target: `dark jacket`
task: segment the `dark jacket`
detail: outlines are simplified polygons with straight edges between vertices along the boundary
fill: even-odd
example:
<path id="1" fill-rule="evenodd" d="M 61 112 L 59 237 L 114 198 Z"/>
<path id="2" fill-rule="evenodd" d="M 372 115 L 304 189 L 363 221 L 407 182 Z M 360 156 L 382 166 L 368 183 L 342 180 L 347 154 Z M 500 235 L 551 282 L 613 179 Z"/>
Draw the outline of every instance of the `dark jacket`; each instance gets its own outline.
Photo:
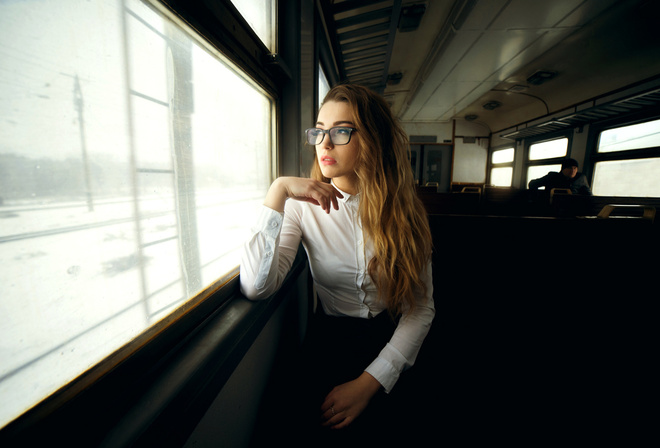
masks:
<path id="1" fill-rule="evenodd" d="M 583 194 L 590 195 L 592 194 L 586 177 L 584 174 L 578 172 L 574 178 L 568 178 L 558 172 L 550 172 L 541 178 L 533 180 L 529 182 L 529 190 L 536 190 L 543 185 L 548 191 L 554 188 L 569 188 L 573 194 Z"/>

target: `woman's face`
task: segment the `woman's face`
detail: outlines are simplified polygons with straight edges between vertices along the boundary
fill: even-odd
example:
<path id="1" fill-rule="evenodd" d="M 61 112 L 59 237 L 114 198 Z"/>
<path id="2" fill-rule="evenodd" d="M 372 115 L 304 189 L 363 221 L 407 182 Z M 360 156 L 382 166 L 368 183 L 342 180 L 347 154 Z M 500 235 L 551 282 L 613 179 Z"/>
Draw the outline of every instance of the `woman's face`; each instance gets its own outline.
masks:
<path id="1" fill-rule="evenodd" d="M 359 148 L 358 142 L 359 136 L 357 131 L 353 131 L 349 143 L 344 145 L 334 145 L 327 133 L 322 142 L 316 146 L 316 154 L 319 165 L 324 176 L 332 179 L 337 187 L 350 194 L 357 194 L 357 176 L 355 172 Z M 333 127 L 356 127 L 352 119 L 352 112 L 347 102 L 327 101 L 320 109 L 316 126 L 321 129 L 327 130 Z"/>

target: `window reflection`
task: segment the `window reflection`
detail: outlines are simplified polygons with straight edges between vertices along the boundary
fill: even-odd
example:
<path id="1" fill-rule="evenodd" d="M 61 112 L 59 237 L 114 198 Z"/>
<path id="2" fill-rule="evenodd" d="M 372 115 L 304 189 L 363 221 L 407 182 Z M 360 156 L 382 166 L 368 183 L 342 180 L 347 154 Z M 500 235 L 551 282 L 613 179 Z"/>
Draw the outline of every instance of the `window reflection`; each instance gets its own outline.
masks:
<path id="1" fill-rule="evenodd" d="M 275 45 L 275 11 L 277 4 L 276 0 L 231 0 L 234 5 L 238 10 L 267 48 L 272 52 L 276 52 Z"/>
<path id="2" fill-rule="evenodd" d="M 318 95 L 317 104 L 320 109 L 321 103 L 322 105 L 323 100 L 330 89 L 329 83 L 326 76 L 320 63 L 318 66 Z"/>

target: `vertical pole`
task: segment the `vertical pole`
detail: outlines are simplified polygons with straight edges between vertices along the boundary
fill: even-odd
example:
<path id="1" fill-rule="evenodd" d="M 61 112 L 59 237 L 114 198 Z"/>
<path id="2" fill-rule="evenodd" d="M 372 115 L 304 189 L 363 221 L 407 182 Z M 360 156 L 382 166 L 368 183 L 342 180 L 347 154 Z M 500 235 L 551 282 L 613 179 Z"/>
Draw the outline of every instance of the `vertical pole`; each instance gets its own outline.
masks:
<path id="1" fill-rule="evenodd" d="M 171 135 L 174 164 L 175 199 L 179 234 L 179 249 L 185 286 L 188 298 L 197 293 L 202 287 L 201 269 L 197 228 L 197 215 L 195 191 L 191 116 L 193 112 L 192 55 L 192 44 L 188 39 L 184 42 L 176 40 L 171 23 L 166 23 L 166 34 L 168 38 L 168 46 L 170 53 L 168 75 L 172 77 L 169 81 L 170 117 Z"/>
<path id="2" fill-rule="evenodd" d="M 123 44 L 124 70 L 126 114 L 128 127 L 131 183 L 132 183 L 134 224 L 135 224 L 136 240 L 136 253 L 137 263 L 140 274 L 141 300 L 142 299 L 145 316 L 145 321 L 149 322 L 151 318 L 149 306 L 147 298 L 147 289 L 142 236 L 140 222 L 141 218 L 139 206 L 139 190 L 138 175 L 135 151 L 135 140 L 133 116 L 131 92 L 131 85 L 128 30 L 127 15 L 127 8 L 123 0 L 120 13 L 121 17 Z"/>
<path id="3" fill-rule="evenodd" d="M 76 74 L 74 78 L 74 104 L 76 107 L 78 114 L 82 155 L 83 168 L 83 172 L 85 184 L 87 205 L 89 211 L 94 211 L 90 178 L 89 161 L 87 153 L 83 109 L 84 103 L 78 75 Z"/>

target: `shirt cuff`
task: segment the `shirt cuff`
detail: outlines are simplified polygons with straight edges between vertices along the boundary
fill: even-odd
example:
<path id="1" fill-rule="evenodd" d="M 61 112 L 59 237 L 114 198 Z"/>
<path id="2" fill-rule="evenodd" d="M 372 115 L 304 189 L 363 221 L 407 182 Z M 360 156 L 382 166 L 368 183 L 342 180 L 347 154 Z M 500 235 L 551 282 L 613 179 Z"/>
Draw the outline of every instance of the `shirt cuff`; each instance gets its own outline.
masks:
<path id="1" fill-rule="evenodd" d="M 374 377 L 384 388 L 385 392 L 389 394 L 399 377 L 400 373 L 391 363 L 383 358 L 378 357 L 364 370 Z"/>
<path id="2" fill-rule="evenodd" d="M 259 214 L 254 230 L 256 232 L 260 232 L 273 239 L 276 239 L 280 232 L 283 220 L 283 214 L 272 209 L 266 206 L 262 206 L 261 212 Z"/>
<path id="3" fill-rule="evenodd" d="M 258 290 L 264 288 L 271 270 L 277 244 L 277 240 L 281 230 L 283 219 L 283 214 L 264 206 L 259 215 L 254 231 L 261 233 L 264 237 L 264 246 L 261 260 L 257 274 L 254 283 L 254 287 Z"/>

